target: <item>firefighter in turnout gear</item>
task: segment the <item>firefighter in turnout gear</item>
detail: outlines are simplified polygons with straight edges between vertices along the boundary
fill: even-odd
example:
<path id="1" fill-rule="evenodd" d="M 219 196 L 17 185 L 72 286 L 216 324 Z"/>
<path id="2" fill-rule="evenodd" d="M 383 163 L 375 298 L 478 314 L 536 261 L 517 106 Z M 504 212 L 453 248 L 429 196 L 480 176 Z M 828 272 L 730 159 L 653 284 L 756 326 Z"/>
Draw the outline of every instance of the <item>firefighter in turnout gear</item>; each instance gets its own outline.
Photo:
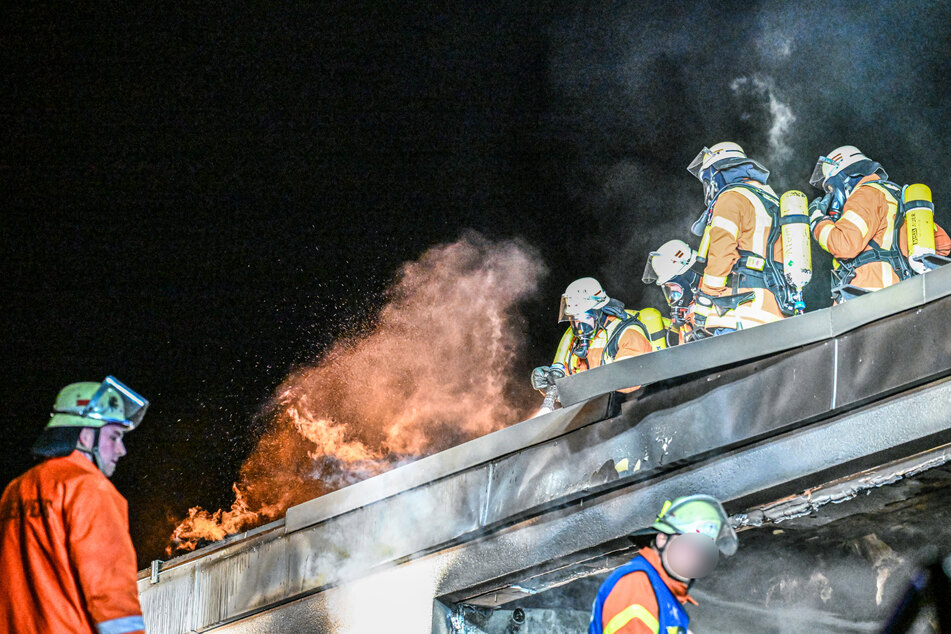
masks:
<path id="1" fill-rule="evenodd" d="M 531 381 L 534 388 L 544 393 L 554 388 L 555 379 L 666 347 L 666 328 L 668 323 L 656 309 L 627 310 L 619 300 L 609 298 L 598 281 L 589 277 L 576 280 L 569 285 L 562 296 L 559 312 L 559 322 L 569 322 L 569 328 L 564 333 L 551 366 L 539 366 L 532 371 Z M 630 388 L 622 391 L 628 392 L 637 388 Z"/>
<path id="2" fill-rule="evenodd" d="M 833 299 L 838 303 L 868 292 L 882 289 L 947 262 L 946 257 L 951 249 L 951 240 L 945 230 L 934 223 L 930 189 L 920 184 L 902 187 L 888 180 L 888 175 L 879 163 L 870 159 L 854 146 L 842 146 L 819 158 L 809 183 L 826 193 L 809 204 L 811 232 L 821 247 L 833 256 Z"/>
<path id="3" fill-rule="evenodd" d="M 53 632 L 60 634 L 141 634 L 145 627 L 138 598 L 136 558 L 129 532 L 127 502 L 109 480 L 119 459 L 126 454 L 122 436 L 140 423 L 149 403 L 110 375 L 102 383 L 85 382 L 68 385 L 57 396 L 49 422 L 33 447 L 33 453 L 44 460 L 10 483 L 0 499 L 0 574 L 3 590 L 0 594 L 0 631 L 14 633 Z"/>
<path id="4" fill-rule="evenodd" d="M 693 329 L 693 305 L 701 276 L 695 251 L 686 243 L 680 240 L 670 240 L 649 254 L 641 282 L 648 284 L 655 284 L 660 287 L 670 310 L 670 322 L 667 342 L 668 346 L 681 344 L 694 340 Z"/>
<path id="5" fill-rule="evenodd" d="M 693 495 L 666 502 L 650 528 L 638 531 L 634 535 L 654 534 L 651 546 L 640 549 L 636 557 L 610 574 L 600 588 L 594 600 L 588 634 L 684 634 L 688 632 L 689 618 L 683 606 L 688 602 L 697 604 L 687 593 L 693 581 L 709 575 L 717 565 L 720 553 L 731 557 L 737 550 L 737 539 L 722 505 L 713 497 L 706 495 Z"/>
<path id="6" fill-rule="evenodd" d="M 781 219 L 778 196 L 766 183 L 770 172 L 758 162 L 748 157 L 740 146 L 731 142 L 723 142 L 702 150 L 688 167 L 688 171 L 701 181 L 704 187 L 706 209 L 691 231 L 702 238 L 696 257 L 703 263 L 702 277 L 694 308 L 694 327 L 698 336 L 726 333 L 776 321 L 794 313 L 794 291 L 783 276 L 783 249 L 780 227 L 787 222 L 808 222 L 804 215 Z"/>

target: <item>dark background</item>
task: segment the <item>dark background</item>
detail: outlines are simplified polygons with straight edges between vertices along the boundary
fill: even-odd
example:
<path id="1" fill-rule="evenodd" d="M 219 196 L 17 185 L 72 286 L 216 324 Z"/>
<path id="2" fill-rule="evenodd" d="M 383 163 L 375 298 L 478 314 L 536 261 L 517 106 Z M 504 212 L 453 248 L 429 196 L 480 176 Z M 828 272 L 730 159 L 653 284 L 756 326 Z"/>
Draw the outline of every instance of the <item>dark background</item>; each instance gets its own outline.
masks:
<path id="1" fill-rule="evenodd" d="M 66 383 L 114 374 L 154 403 L 142 427 L 128 437 L 129 452 L 113 480 L 130 502 L 132 530 L 142 564 L 161 555 L 163 540 L 190 505 L 227 506 L 238 468 L 262 430 L 258 412 L 291 366 L 312 360 L 351 323 L 376 309 L 400 264 L 470 228 L 496 239 L 519 235 L 538 249 L 551 271 L 536 299 L 522 307 L 531 338 L 520 373 L 549 360 L 560 333 L 555 318 L 557 295 L 573 278 L 593 274 L 628 305 L 661 304 L 660 295 L 639 282 L 647 252 L 669 238 L 684 237 L 702 209 L 702 187 L 684 169 L 703 146 L 732 139 L 773 169 L 772 186 L 804 189 L 817 156 L 849 142 L 882 162 L 895 181 L 929 183 L 944 225 L 950 193 L 951 4 L 945 3 L 723 3 L 711 8 L 678 3 L 488 3 L 424 7 L 349 3 L 285 3 L 265 9 L 182 5 L 137 11 L 119 3 L 90 10 L 32 2 L 4 8 L 0 23 L 5 63 L 0 82 L 0 175 L 3 217 L 6 423 L 0 486 L 31 465 L 28 448 L 45 422 L 56 392 Z M 814 251 L 817 272 L 808 294 L 810 309 L 828 305 L 827 260 Z"/>

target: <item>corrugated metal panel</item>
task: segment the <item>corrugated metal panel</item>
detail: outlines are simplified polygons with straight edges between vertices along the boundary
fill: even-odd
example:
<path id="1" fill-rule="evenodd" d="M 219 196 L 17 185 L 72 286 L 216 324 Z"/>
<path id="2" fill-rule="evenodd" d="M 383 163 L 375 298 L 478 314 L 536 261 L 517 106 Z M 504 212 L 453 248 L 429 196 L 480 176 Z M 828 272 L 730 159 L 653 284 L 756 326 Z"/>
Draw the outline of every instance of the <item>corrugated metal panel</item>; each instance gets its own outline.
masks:
<path id="1" fill-rule="evenodd" d="M 138 581 L 140 601 L 146 623 L 146 630 L 151 633 L 184 633 L 192 630 L 195 592 L 194 587 L 195 571 L 194 567 L 181 567 L 162 574 L 159 578 L 159 583 L 153 585 L 147 577 Z"/>
<path id="2" fill-rule="evenodd" d="M 288 596 L 287 543 L 282 539 L 259 542 L 252 548 L 235 552 L 226 557 L 214 558 L 201 562 L 197 569 L 196 630 L 233 619 L 238 616 L 264 607 Z"/>

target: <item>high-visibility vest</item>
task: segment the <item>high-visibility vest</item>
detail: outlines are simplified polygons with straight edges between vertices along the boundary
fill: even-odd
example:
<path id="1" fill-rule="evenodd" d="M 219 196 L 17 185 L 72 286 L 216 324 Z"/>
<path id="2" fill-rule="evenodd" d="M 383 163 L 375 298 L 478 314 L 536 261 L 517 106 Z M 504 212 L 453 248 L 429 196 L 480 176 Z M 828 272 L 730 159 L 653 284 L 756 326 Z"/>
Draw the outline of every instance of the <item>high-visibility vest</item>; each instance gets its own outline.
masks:
<path id="1" fill-rule="evenodd" d="M 631 620 L 637 617 L 656 634 L 684 634 L 688 631 L 689 617 L 686 611 L 667 586 L 652 565 L 643 556 L 639 555 L 629 562 L 612 572 L 600 588 L 592 606 L 592 611 L 588 634 L 613 634 Z M 605 601 L 618 582 L 624 575 L 643 571 L 647 575 L 655 595 L 658 606 L 657 619 L 643 606 L 636 604 L 627 607 L 607 624 L 602 623 L 602 614 Z"/>
<path id="2" fill-rule="evenodd" d="M 665 320 L 659 311 L 653 307 L 639 310 L 624 309 L 625 317 L 610 315 L 608 322 L 604 328 L 599 328 L 590 341 L 588 348 L 598 348 L 603 349 L 601 365 L 613 362 L 618 350 L 621 336 L 628 326 L 636 327 L 650 343 L 652 350 L 659 350 L 667 347 L 666 337 L 669 320 Z M 575 356 L 575 336 L 570 326 L 564 334 L 556 351 L 554 362 L 563 364 L 568 375 L 588 369 L 587 361 Z"/>

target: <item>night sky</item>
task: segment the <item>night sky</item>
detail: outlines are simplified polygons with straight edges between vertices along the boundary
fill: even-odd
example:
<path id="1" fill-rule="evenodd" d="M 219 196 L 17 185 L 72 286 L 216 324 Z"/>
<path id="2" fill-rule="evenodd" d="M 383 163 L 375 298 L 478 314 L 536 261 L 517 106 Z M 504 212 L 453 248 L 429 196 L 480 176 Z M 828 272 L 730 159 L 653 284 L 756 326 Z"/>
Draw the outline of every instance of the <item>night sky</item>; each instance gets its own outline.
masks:
<path id="1" fill-rule="evenodd" d="M 898 183 L 925 182 L 933 188 L 938 220 L 948 226 L 951 195 L 951 3 L 904 3 L 720 3 L 716 8 L 686 3 L 462 3 L 437 8 L 375 4 L 284 3 L 267 8 L 200 5 L 138 11 L 119 3 L 92 9 L 25 3 L 3 9 L 0 119 L 6 333 L 4 339 L 6 418 L 0 486 L 30 466 L 28 448 L 46 421 L 55 394 L 64 384 L 114 374 L 153 402 L 113 480 L 128 500 L 141 565 L 159 556 L 172 527 L 191 505 L 227 506 L 238 468 L 262 431 L 259 412 L 291 367 L 317 359 L 326 346 L 377 310 L 400 265 L 472 228 L 491 239 L 520 237 L 536 248 L 550 271 L 536 297 L 522 306 L 530 342 L 517 373 L 549 361 L 562 329 L 555 322 L 558 293 L 574 278 L 593 274 L 628 305 L 661 304 L 660 294 L 639 283 L 647 252 L 669 238 L 685 238 L 702 208 L 702 187 L 684 169 L 702 146 L 733 139 L 773 170 L 772 186 L 805 190 L 817 155 L 850 142 L 881 162 Z M 807 297 L 811 309 L 828 305 L 827 262 L 813 248 L 817 271 Z"/>

